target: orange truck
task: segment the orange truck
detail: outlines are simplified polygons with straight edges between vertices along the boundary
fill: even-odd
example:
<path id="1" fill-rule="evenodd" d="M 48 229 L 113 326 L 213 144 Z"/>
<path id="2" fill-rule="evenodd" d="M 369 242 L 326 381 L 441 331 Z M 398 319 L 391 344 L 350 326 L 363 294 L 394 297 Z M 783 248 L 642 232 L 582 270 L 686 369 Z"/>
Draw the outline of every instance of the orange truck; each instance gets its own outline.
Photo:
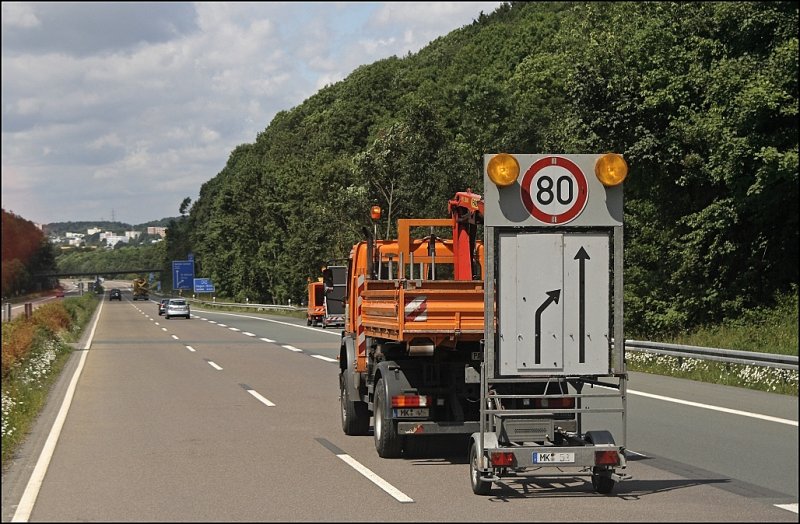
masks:
<path id="1" fill-rule="evenodd" d="M 311 326 L 318 324 L 322 324 L 325 313 L 324 302 L 324 294 L 322 278 L 321 277 L 316 281 L 308 280 L 307 317 L 307 325 Z"/>
<path id="2" fill-rule="evenodd" d="M 369 433 L 370 417 L 374 417 L 374 441 L 380 457 L 397 457 L 402 453 L 405 439 L 417 435 L 470 434 L 478 430 L 480 383 L 481 342 L 484 331 L 483 244 L 476 238 L 477 228 L 484 218 L 482 197 L 469 191 L 458 193 L 448 204 L 450 219 L 398 219 L 398 239 L 378 240 L 369 235 L 351 249 L 347 270 L 345 325 L 340 346 L 340 394 L 343 431 L 349 435 L 364 435 Z M 432 233 L 433 229 L 450 231 L 440 237 Z"/>
<path id="3" fill-rule="evenodd" d="M 339 353 L 341 427 L 346 435 L 368 435 L 372 421 L 374 444 L 380 457 L 400 457 L 409 439 L 425 435 L 467 435 L 470 485 L 476 495 L 490 495 L 493 482 L 556 470 L 591 476 L 591 487 L 598 493 L 610 493 L 618 481 L 628 478 L 625 459 L 627 378 L 623 326 L 623 182 L 627 175 L 627 162 L 618 154 L 485 154 L 484 158 L 484 196 L 462 191 L 448 202 L 449 219 L 398 219 L 396 239 L 378 240 L 365 228 L 365 239 L 352 247 L 347 267 L 346 318 Z M 476 237 L 480 225 L 483 242 Z"/>

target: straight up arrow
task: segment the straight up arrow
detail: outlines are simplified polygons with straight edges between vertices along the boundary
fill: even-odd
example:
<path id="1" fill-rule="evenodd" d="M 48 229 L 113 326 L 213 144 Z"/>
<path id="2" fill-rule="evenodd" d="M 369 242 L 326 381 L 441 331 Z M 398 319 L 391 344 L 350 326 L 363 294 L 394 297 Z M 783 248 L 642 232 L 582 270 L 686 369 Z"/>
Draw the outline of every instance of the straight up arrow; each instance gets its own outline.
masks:
<path id="1" fill-rule="evenodd" d="M 579 260 L 579 363 L 585 363 L 585 261 L 591 258 L 589 256 L 582 245 L 574 259 Z"/>

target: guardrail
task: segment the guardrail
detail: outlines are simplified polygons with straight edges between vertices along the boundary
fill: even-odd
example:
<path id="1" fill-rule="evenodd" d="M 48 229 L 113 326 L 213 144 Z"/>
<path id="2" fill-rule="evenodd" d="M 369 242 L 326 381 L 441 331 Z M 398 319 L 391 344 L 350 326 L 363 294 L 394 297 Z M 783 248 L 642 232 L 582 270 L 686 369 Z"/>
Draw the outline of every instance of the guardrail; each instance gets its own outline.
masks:
<path id="1" fill-rule="evenodd" d="M 189 298 L 188 300 L 193 303 L 197 303 L 210 306 L 232 307 L 243 308 L 250 308 L 258 310 L 270 310 L 299 311 L 303 311 L 307 308 L 289 305 L 246 303 L 234 303 L 211 301 Z"/>
<path id="2" fill-rule="evenodd" d="M 798 356 L 785 355 L 715 348 L 625 339 L 625 351 L 632 351 L 647 352 L 685 358 L 693 358 L 701 360 L 711 360 L 726 363 L 761 366 L 798 371 Z M 190 301 L 206 305 L 246 308 L 252 308 L 258 310 L 269 310 L 302 311 L 307 308 L 288 305 L 233 303 L 189 299 Z"/>
<path id="3" fill-rule="evenodd" d="M 736 350 L 651 342 L 625 339 L 625 351 L 640 351 L 686 358 L 692 358 L 738 364 L 763 366 L 798 371 L 798 356 L 794 356 Z"/>

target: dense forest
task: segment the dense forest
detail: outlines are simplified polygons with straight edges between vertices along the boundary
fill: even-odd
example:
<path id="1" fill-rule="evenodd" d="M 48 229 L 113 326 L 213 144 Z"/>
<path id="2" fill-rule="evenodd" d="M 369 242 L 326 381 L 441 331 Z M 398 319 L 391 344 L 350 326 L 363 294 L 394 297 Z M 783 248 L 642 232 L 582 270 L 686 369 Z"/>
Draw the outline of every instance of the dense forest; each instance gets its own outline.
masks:
<path id="1" fill-rule="evenodd" d="M 34 223 L 4 209 L 1 216 L 2 232 L 2 296 L 6 298 L 22 294 L 51 288 L 54 283 L 52 279 L 37 276 L 38 273 L 51 273 L 55 271 L 56 263 L 53 247 L 42 232 Z"/>
<path id="2" fill-rule="evenodd" d="M 197 275 L 212 279 L 220 296 L 264 302 L 296 302 L 304 296 L 307 277 L 316 277 L 325 260 L 346 256 L 369 222 L 369 207 L 376 202 L 384 209 L 379 235 L 393 235 L 397 217 L 445 217 L 447 200 L 460 190 L 482 191 L 483 153 L 622 153 L 631 169 L 625 184 L 625 331 L 635 337 L 656 337 L 736 317 L 747 308 L 771 304 L 778 293 L 797 292 L 798 267 L 798 4 L 793 2 L 512 2 L 433 42 L 417 53 L 360 66 L 347 79 L 325 87 L 296 107 L 279 112 L 253 143 L 236 146 L 223 169 L 203 185 L 195 203 L 186 198 L 180 205 L 181 217 L 170 221 L 162 261 L 168 276 L 170 263 L 194 252 Z"/>

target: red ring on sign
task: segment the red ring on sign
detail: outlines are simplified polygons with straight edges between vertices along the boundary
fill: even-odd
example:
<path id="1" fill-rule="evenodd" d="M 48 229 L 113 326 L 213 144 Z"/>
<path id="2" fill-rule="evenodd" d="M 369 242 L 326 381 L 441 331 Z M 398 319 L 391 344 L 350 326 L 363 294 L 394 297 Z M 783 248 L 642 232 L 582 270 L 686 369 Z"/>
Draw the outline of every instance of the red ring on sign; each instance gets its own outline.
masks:
<path id="1" fill-rule="evenodd" d="M 541 157 L 526 172 L 520 185 L 520 194 L 524 206 L 533 217 L 541 222 L 548 224 L 563 224 L 569 222 L 578 216 L 584 208 L 588 200 L 588 185 L 584 174 L 576 164 L 564 157 Z M 566 211 L 556 216 L 545 212 L 536 207 L 530 195 L 530 187 L 534 177 L 541 169 L 553 165 L 564 168 L 572 174 L 577 184 L 577 194 L 574 204 Z"/>

